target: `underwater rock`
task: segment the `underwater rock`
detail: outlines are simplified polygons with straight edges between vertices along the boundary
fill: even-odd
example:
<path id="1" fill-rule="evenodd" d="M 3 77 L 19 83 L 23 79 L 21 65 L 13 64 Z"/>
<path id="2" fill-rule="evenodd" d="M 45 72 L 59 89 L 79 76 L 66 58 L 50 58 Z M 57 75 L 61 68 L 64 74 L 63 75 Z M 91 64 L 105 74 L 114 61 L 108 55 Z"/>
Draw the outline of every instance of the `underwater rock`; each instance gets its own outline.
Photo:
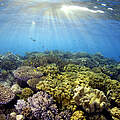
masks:
<path id="1" fill-rule="evenodd" d="M 107 101 L 108 103 L 108 101 L 106 97 L 103 92 L 97 89 L 93 89 L 89 87 L 86 87 L 80 86 L 75 89 L 75 93 L 73 98 L 78 106 L 82 106 L 82 107 L 87 113 L 100 112 L 104 109 L 106 109 L 108 105 Z"/>
<path id="2" fill-rule="evenodd" d="M 58 114 L 58 110 L 56 104 L 54 104 L 54 101 L 52 97 L 50 97 L 52 96 L 48 94 L 45 92 L 41 91 L 39 92 L 38 92 L 31 97 L 28 98 L 27 102 L 23 100 L 18 100 L 17 105 L 15 105 L 16 108 L 20 114 L 24 114 L 24 112 L 23 112 L 27 106 L 27 108 L 30 108 L 30 111 L 28 112 L 32 112 L 33 116 L 38 120 L 40 119 L 45 120 L 55 120 L 55 116 Z"/>
<path id="3" fill-rule="evenodd" d="M 2 85 L 0 85 L 0 104 L 2 104 L 3 105 L 8 103 L 14 99 L 15 95 L 10 88 L 8 88 Z"/>
<path id="4" fill-rule="evenodd" d="M 78 110 L 74 112 L 71 117 L 70 120 L 86 120 L 85 115 L 84 117 L 84 112 L 80 110 Z"/>
<path id="5" fill-rule="evenodd" d="M 27 85 L 27 81 L 30 79 L 35 78 L 39 78 L 43 75 L 40 71 L 36 71 L 38 70 L 31 68 L 33 67 L 26 66 L 22 66 L 20 67 L 19 67 L 14 71 L 13 72 L 14 75 L 17 80 L 18 84 L 21 86 L 26 86 Z"/>

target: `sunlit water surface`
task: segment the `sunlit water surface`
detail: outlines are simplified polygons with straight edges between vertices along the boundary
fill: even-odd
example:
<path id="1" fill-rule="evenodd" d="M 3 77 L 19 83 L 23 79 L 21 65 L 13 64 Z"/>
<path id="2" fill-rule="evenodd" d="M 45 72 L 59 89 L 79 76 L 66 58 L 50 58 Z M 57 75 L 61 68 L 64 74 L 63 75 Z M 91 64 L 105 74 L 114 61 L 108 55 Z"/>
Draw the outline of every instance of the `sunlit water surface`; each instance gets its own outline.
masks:
<path id="1" fill-rule="evenodd" d="M 92 53 L 99 52 L 106 56 L 110 57 L 114 57 L 115 59 L 119 59 L 120 53 L 120 14 L 120 2 L 116 0 L 112 1 L 104 0 L 77 0 L 79 1 L 74 0 L 72 1 L 68 0 L 64 1 L 60 0 L 9 0 L 7 1 L 0 1 L 0 53 L 11 52 L 23 55 L 26 52 L 36 51 L 55 50 L 70 51 L 74 52 L 81 51 Z"/>

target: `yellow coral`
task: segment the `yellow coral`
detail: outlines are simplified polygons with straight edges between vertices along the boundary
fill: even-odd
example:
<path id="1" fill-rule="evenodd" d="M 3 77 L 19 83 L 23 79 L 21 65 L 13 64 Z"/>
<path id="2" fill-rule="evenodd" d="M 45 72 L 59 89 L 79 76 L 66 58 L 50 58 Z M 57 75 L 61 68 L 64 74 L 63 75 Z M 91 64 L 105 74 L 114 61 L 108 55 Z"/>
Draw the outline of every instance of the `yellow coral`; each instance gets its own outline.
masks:
<path id="1" fill-rule="evenodd" d="M 84 115 L 83 111 L 78 110 L 74 112 L 71 117 L 70 120 L 86 120 L 85 116 Z"/>

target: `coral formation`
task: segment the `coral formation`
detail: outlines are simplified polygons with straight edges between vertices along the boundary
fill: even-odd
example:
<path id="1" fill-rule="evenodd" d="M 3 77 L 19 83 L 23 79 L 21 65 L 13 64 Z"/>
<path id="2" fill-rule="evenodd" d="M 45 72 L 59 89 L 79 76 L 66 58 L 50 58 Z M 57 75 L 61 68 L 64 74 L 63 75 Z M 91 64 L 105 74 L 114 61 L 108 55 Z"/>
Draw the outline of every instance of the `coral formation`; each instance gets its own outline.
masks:
<path id="1" fill-rule="evenodd" d="M 106 97 L 103 92 L 97 89 L 93 89 L 89 87 L 86 87 L 80 86 L 75 89 L 75 94 L 73 98 L 78 106 L 82 106 L 82 107 L 87 113 L 100 112 L 107 107 L 108 103 L 107 103 L 108 101 Z"/>
<path id="2" fill-rule="evenodd" d="M 54 104 L 54 101 L 52 97 L 46 93 L 42 91 L 38 92 L 31 97 L 28 98 L 27 102 L 26 102 L 23 100 L 18 100 L 17 105 L 15 106 L 19 113 L 25 114 L 24 113 L 23 111 L 27 108 L 31 108 L 29 110 L 29 112 L 32 112 L 33 116 L 38 120 L 40 119 L 45 120 L 55 120 L 55 116 L 58 114 L 58 110 L 56 104 Z"/>
<path id="3" fill-rule="evenodd" d="M 26 55 L 22 57 L 8 53 L 9 54 L 4 56 L 0 55 L 0 82 L 5 85 L 8 85 L 10 88 L 5 87 L 0 84 L 0 94 L 1 92 L 0 100 L 0 104 L 3 108 L 1 114 L 6 116 L 8 120 L 22 119 L 29 120 L 87 120 L 85 119 L 92 120 L 102 120 L 113 119 L 118 120 L 120 115 L 120 109 L 119 111 L 120 103 L 120 81 L 119 83 L 120 77 L 120 63 L 113 60 L 105 57 L 99 53 L 92 55 L 85 53 L 77 53 L 54 51 L 48 51 L 44 52 L 33 52 Z M 12 103 L 9 107 L 8 103 L 15 97 L 16 93 L 16 97 L 17 103 L 13 109 Z"/>
<path id="4" fill-rule="evenodd" d="M 17 84 L 15 84 L 11 86 L 11 88 L 12 92 L 16 94 L 21 93 L 21 87 Z"/>
<path id="5" fill-rule="evenodd" d="M 2 85 L 0 85 L 0 104 L 6 104 L 10 102 L 10 101 L 14 99 L 15 95 L 11 90 L 11 89 L 6 87 Z"/>
<path id="6" fill-rule="evenodd" d="M 25 88 L 23 89 L 22 90 L 22 91 L 20 95 L 21 100 L 22 99 L 26 99 L 25 100 L 29 97 L 34 93 L 30 88 Z"/>
<path id="7" fill-rule="evenodd" d="M 104 115 L 98 114 L 94 115 L 92 115 L 87 118 L 90 120 L 107 120 L 107 119 Z"/>
<path id="8" fill-rule="evenodd" d="M 60 112 L 57 116 L 56 114 L 55 120 L 70 120 L 71 114 L 71 112 L 67 110 Z"/>
<path id="9" fill-rule="evenodd" d="M 116 107 L 115 107 L 111 109 L 110 110 L 111 115 L 112 113 L 112 118 L 115 120 L 120 120 L 120 109 Z"/>
<path id="10" fill-rule="evenodd" d="M 25 66 L 20 66 L 22 67 L 18 67 L 17 70 L 13 71 L 13 73 L 15 77 L 18 81 L 18 82 L 22 87 L 22 85 L 27 84 L 27 80 L 31 79 L 32 78 L 38 78 L 42 76 L 43 75 L 40 71 L 36 71 L 38 70 L 31 68 L 33 67 Z"/>
<path id="11" fill-rule="evenodd" d="M 7 70 L 13 70 L 17 68 L 17 67 L 21 65 L 22 61 L 21 60 L 18 56 L 13 54 L 10 52 L 9 51 L 6 55 L 2 56 L 0 56 L 0 68 Z"/>
<path id="12" fill-rule="evenodd" d="M 79 110 L 78 110 L 74 112 L 71 117 L 70 120 L 86 120 L 85 115 L 84 117 L 84 112 Z"/>
<path id="13" fill-rule="evenodd" d="M 116 80 L 108 80 L 106 84 L 107 88 L 107 94 L 110 94 L 108 95 L 110 100 L 110 101 L 114 101 L 119 108 L 120 106 L 120 82 Z"/>

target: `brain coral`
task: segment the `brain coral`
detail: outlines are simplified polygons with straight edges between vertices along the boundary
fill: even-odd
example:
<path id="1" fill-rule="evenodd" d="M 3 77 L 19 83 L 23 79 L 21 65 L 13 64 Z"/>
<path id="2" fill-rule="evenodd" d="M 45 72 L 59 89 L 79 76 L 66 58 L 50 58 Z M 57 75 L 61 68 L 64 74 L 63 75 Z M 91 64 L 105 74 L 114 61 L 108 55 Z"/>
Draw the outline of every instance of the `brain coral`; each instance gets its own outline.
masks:
<path id="1" fill-rule="evenodd" d="M 32 78 L 38 78 L 42 76 L 43 75 L 40 71 L 36 71 L 38 70 L 31 68 L 33 67 L 26 66 L 22 66 L 18 68 L 14 71 L 13 72 L 13 73 L 16 79 L 17 77 L 18 81 L 18 82 L 21 86 L 22 83 L 26 83 L 27 81 L 28 80 Z"/>
<path id="2" fill-rule="evenodd" d="M 12 91 L 12 90 L 2 85 L 0 85 L 0 104 L 6 104 L 10 102 L 15 96 L 15 95 Z"/>
<path id="3" fill-rule="evenodd" d="M 85 111 L 89 113 L 96 112 L 100 112 L 105 108 L 106 108 L 108 104 L 107 103 L 107 99 L 103 92 L 97 89 L 93 89 L 89 87 L 87 87 L 79 86 L 79 87 L 75 89 L 75 93 L 76 92 L 73 98 L 75 100 L 76 104 L 82 106 L 82 107 Z"/>

